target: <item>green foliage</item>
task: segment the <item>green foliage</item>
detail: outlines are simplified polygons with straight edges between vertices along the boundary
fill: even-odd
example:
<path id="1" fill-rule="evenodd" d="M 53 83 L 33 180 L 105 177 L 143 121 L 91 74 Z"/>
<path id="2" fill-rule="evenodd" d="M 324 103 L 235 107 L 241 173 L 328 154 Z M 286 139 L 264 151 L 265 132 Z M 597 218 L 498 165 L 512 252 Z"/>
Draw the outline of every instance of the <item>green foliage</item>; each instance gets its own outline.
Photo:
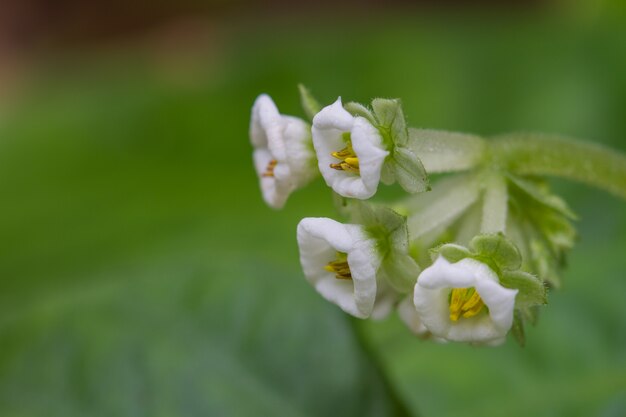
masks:
<path id="1" fill-rule="evenodd" d="M 320 111 L 322 107 L 317 100 L 311 93 L 303 84 L 299 84 L 298 87 L 300 95 L 301 105 L 306 115 L 311 122 L 314 116 Z"/>
<path id="2" fill-rule="evenodd" d="M 626 95 L 623 22 L 602 17 L 600 8 L 585 14 L 581 28 L 573 21 L 519 19 L 506 15 L 480 24 L 439 16 L 376 17 L 376 28 L 344 21 L 323 31 L 314 25 L 274 24 L 271 31 L 258 18 L 248 26 L 227 28 L 237 38 L 222 38 L 197 76 L 140 62 L 136 53 L 119 63 L 102 59 L 103 73 L 83 72 L 71 66 L 41 82 L 44 89 L 20 106 L 5 103 L 0 132 L 0 189 L 5 197 L 1 207 L 0 296 L 0 412 L 1 416 L 202 415 L 395 415 L 380 385 L 381 378 L 362 357 L 342 314 L 315 295 L 300 274 L 293 235 L 298 220 L 305 215 L 334 216 L 327 189 L 320 180 L 304 193 L 296 193 L 280 217 L 263 206 L 250 160 L 247 133 L 250 106 L 257 93 L 267 90 L 286 114 L 298 114 L 292 86 L 304 79 L 324 98 L 340 93 L 364 102 L 377 91 L 403 97 L 410 119 L 427 126 L 484 133 L 505 131 L 515 126 L 576 133 L 624 150 L 625 129 L 620 107 Z M 397 318 L 365 325 L 394 391 L 424 415 L 482 417 L 624 415 L 624 366 L 623 273 L 626 227 L 622 202 L 590 189 L 555 184 L 581 215 L 581 241 L 572 252 L 565 290 L 554 294 L 539 326 L 525 328 L 528 345 L 523 351 L 511 342 L 497 349 L 427 343 L 412 337 Z M 362 42 L 336 41 L 349 25 Z M 527 324 L 539 308 L 521 312 Z"/>

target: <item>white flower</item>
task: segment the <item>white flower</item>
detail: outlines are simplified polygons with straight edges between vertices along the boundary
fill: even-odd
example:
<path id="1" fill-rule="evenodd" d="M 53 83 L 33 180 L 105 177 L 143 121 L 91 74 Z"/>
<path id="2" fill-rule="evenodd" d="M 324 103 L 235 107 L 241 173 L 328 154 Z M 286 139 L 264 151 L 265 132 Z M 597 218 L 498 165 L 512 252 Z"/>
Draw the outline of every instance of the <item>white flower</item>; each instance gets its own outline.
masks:
<path id="1" fill-rule="evenodd" d="M 263 198 L 269 206 L 277 209 L 282 208 L 291 192 L 309 182 L 316 174 L 314 167 L 314 153 L 311 147 L 310 125 L 303 120 L 295 117 L 280 114 L 277 108 L 269 96 L 262 94 L 255 101 L 252 110 L 250 129 L 250 138 L 254 149 L 253 156 L 255 169 L 259 177 Z"/>
<path id="2" fill-rule="evenodd" d="M 497 274 L 485 264 L 469 257 L 452 264 L 440 255 L 433 265 L 423 271 L 418 278 L 414 293 L 414 305 L 423 325 L 435 336 L 451 341 L 459 341 L 494 345 L 502 343 L 512 324 L 515 300 L 518 290 L 508 289 L 500 285 Z"/>
<path id="3" fill-rule="evenodd" d="M 400 318 L 411 331 L 413 333 L 420 338 L 432 340 L 438 343 L 447 343 L 447 340 L 442 338 L 433 336 L 422 322 L 415 308 L 413 301 L 413 295 L 410 294 L 404 297 L 397 307 L 397 311 Z"/>
<path id="4" fill-rule="evenodd" d="M 327 218 L 305 218 L 298 224 L 297 237 L 300 253 L 300 261 L 306 278 L 325 299 L 337 305 L 346 312 L 358 318 L 381 318 L 389 313 L 395 300 L 390 293 L 391 289 L 377 283 L 376 274 L 381 262 L 381 258 L 376 249 L 376 241 L 365 233 L 363 226 L 351 224 L 343 224 Z"/>
<path id="5" fill-rule="evenodd" d="M 378 129 L 362 116 L 354 117 L 342 107 L 341 97 L 334 103 L 324 108 L 314 117 L 312 131 L 314 145 L 318 160 L 319 169 L 327 184 L 336 192 L 345 197 L 364 199 L 370 198 L 376 193 L 385 159 L 389 153 L 385 148 L 382 136 Z"/>
<path id="6" fill-rule="evenodd" d="M 408 295 L 399 303 L 398 308 L 398 314 L 400 318 L 406 325 L 415 335 L 422 336 L 426 336 L 429 332 L 420 319 L 418 314 L 413 303 L 412 295 Z"/>

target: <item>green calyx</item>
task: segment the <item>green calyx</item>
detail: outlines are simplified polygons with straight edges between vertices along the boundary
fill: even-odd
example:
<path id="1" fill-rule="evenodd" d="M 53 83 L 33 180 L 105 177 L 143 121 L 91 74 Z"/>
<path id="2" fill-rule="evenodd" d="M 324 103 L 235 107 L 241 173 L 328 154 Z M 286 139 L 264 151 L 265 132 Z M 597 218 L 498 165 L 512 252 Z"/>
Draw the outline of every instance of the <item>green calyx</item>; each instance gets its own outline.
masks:
<path id="1" fill-rule="evenodd" d="M 519 290 L 516 299 L 516 309 L 526 309 L 535 305 L 542 305 L 547 303 L 546 287 L 543 282 L 536 276 L 520 269 L 522 265 L 522 258 L 520 252 L 514 243 L 502 234 L 481 234 L 472 239 L 468 248 L 455 244 L 444 244 L 432 250 L 433 257 L 442 256 L 452 264 L 466 258 L 474 259 L 486 264 L 498 275 L 501 284 L 505 287 Z"/>
<path id="2" fill-rule="evenodd" d="M 405 294 L 411 292 L 421 270 L 409 253 L 408 232 L 406 221 L 406 217 L 399 214 L 389 208 L 356 201 L 349 206 L 352 221 L 363 225 L 368 236 L 376 241 L 376 249 L 382 260 L 378 273 L 379 279 L 383 279 L 391 285 L 398 293 Z"/>
<path id="3" fill-rule="evenodd" d="M 381 174 L 381 181 L 388 185 L 396 182 L 406 191 L 410 193 L 416 193 L 430 190 L 427 173 L 421 161 L 409 146 L 409 133 L 402 108 L 400 100 L 396 99 L 386 99 L 378 98 L 371 101 L 371 110 L 361 104 L 350 102 L 345 104 L 344 108 L 354 116 L 364 117 L 377 128 L 381 135 L 385 147 L 389 152 Z"/>

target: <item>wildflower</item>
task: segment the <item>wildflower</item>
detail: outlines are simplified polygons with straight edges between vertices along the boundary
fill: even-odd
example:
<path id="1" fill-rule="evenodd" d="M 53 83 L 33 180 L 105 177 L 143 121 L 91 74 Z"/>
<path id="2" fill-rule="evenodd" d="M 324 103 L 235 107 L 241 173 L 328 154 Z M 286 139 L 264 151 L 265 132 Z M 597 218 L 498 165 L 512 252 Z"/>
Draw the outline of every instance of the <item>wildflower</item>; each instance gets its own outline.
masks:
<path id="1" fill-rule="evenodd" d="M 452 264 L 440 255 L 432 265 L 420 274 L 414 292 L 414 305 L 423 325 L 435 336 L 451 341 L 457 341 L 495 345 L 503 342 L 507 333 L 512 326 L 515 301 L 518 290 L 506 288 L 501 285 L 497 274 L 487 265 L 475 259 L 466 258 Z"/>
<path id="2" fill-rule="evenodd" d="M 254 148 L 253 157 L 256 172 L 259 177 L 260 185 L 264 200 L 272 208 L 279 209 L 283 207 L 290 193 L 308 183 L 316 174 L 314 166 L 315 157 L 311 144 L 310 124 L 296 117 L 280 114 L 272 99 L 268 95 L 262 94 L 255 101 L 252 110 L 250 129 L 250 139 Z"/>
<path id="3" fill-rule="evenodd" d="M 368 236 L 363 226 L 354 224 L 343 224 L 327 218 L 305 218 L 299 224 L 297 230 L 297 238 L 300 251 L 300 261 L 306 278 L 325 299 L 337 305 L 346 312 L 358 318 L 366 318 L 372 315 L 376 317 L 384 315 L 390 308 L 387 295 L 382 294 L 383 286 L 378 285 L 376 275 L 382 260 L 376 249 L 376 240 Z M 381 302 L 377 304 L 377 292 L 381 292 Z"/>
<path id="4" fill-rule="evenodd" d="M 324 108 L 314 117 L 312 130 L 313 142 L 317 156 L 319 169 L 327 184 L 336 192 L 345 197 L 361 199 L 367 199 L 375 194 L 379 183 L 384 162 L 389 153 L 384 144 L 382 136 L 377 127 L 372 124 L 366 117 L 354 116 L 344 109 L 340 97 L 336 102 Z"/>

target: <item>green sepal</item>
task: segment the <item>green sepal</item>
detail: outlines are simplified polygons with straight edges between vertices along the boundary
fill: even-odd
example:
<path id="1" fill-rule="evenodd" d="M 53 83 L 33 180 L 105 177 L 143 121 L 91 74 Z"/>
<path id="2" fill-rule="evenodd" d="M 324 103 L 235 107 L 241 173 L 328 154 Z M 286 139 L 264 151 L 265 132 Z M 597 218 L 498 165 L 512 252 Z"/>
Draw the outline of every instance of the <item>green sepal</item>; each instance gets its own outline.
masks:
<path id="1" fill-rule="evenodd" d="M 401 293 L 407 293 L 411 291 L 421 270 L 409 253 L 408 230 L 405 217 L 387 207 L 375 205 L 359 201 L 355 201 L 350 204 L 351 220 L 356 223 L 363 225 L 367 234 L 376 241 L 376 250 L 382 258 L 381 265 L 377 273 L 380 279 L 384 279 L 397 291 Z"/>
<path id="2" fill-rule="evenodd" d="M 390 184 L 395 180 L 406 191 L 410 193 L 417 193 L 429 190 L 428 177 L 422 162 L 408 146 L 409 140 L 409 134 L 400 100 L 396 99 L 386 99 L 378 98 L 373 100 L 371 104 L 377 123 L 377 127 L 390 154 L 386 160 L 381 175 L 381 181 L 386 184 Z"/>
<path id="3" fill-rule="evenodd" d="M 456 244 L 451 243 L 447 243 L 435 248 L 431 249 L 431 255 L 434 261 L 438 255 L 442 256 L 451 263 L 455 263 L 463 259 L 472 257 L 472 253 L 468 249 L 463 246 Z"/>
<path id="4" fill-rule="evenodd" d="M 315 115 L 321 110 L 321 106 L 319 103 L 306 87 L 302 84 L 299 84 L 298 87 L 300 94 L 300 98 L 302 107 L 306 115 L 311 122 Z"/>
<path id="5" fill-rule="evenodd" d="M 569 219 L 574 220 L 578 219 L 577 215 L 573 212 L 564 200 L 555 194 L 550 193 L 546 183 L 542 181 L 533 181 L 510 174 L 507 176 L 509 181 L 517 187 L 521 191 L 538 203 L 559 213 Z"/>
<path id="6" fill-rule="evenodd" d="M 482 234 L 477 236 L 472 239 L 469 245 L 470 249 L 480 257 L 486 257 L 492 260 L 501 270 L 515 270 L 520 268 L 522 261 L 521 255 L 517 247 L 502 234 L 498 234 Z"/>
<path id="7" fill-rule="evenodd" d="M 546 212 L 544 215 L 537 218 L 537 226 L 550 244 L 552 250 L 558 254 L 563 251 L 572 248 L 577 238 L 577 232 L 573 225 L 568 220 L 558 213 L 550 212 Z"/>
<path id="8" fill-rule="evenodd" d="M 395 179 L 404 190 L 410 193 L 417 193 L 430 190 L 427 174 L 421 161 L 409 148 L 399 146 L 394 148 L 393 152 L 385 163 L 390 165 L 394 175 Z"/>
<path id="9" fill-rule="evenodd" d="M 344 109 L 354 116 L 362 117 L 366 119 L 374 125 L 378 125 L 376 119 L 370 110 L 362 104 L 354 102 L 348 102 L 343 105 Z"/>
<path id="10" fill-rule="evenodd" d="M 402 294 L 406 294 L 412 292 L 421 270 L 413 258 L 407 254 L 401 254 L 393 249 L 383 261 L 378 272 L 378 278 L 383 279 L 396 291 Z"/>
<path id="11" fill-rule="evenodd" d="M 524 322 L 522 314 L 519 310 L 514 310 L 514 316 L 513 323 L 511 329 L 511 333 L 514 337 L 516 341 L 521 347 L 525 347 L 525 339 Z"/>
<path id="12" fill-rule="evenodd" d="M 519 310 L 525 323 L 529 323 L 534 326 L 538 323 L 540 312 L 542 305 L 535 305 L 521 310 Z"/>
<path id="13" fill-rule="evenodd" d="M 564 259 L 556 259 L 554 253 L 549 248 L 547 243 L 543 239 L 535 238 L 531 238 L 529 246 L 531 259 L 534 266 L 533 270 L 536 270 L 538 274 L 546 283 L 555 288 L 560 288 L 562 284 L 560 273 L 561 267 L 564 262 Z"/>
<path id="14" fill-rule="evenodd" d="M 519 291 L 515 299 L 515 306 L 522 309 L 537 305 L 543 305 L 547 304 L 547 294 L 546 287 L 540 279 L 529 273 L 521 271 L 504 271 L 500 277 L 500 282 L 505 288 L 516 289 Z"/>
<path id="15" fill-rule="evenodd" d="M 356 223 L 364 225 L 366 228 L 371 227 L 383 227 L 389 234 L 400 228 L 406 229 L 406 217 L 399 214 L 387 207 L 368 203 L 363 201 L 355 200 L 350 200 L 350 206 L 351 220 Z M 406 230 L 402 233 L 408 233 Z"/>
<path id="16" fill-rule="evenodd" d="M 390 185 L 394 183 L 395 179 L 395 174 L 393 165 L 389 163 L 384 163 L 381 170 L 381 176 L 380 180 L 383 184 L 388 185 Z"/>
<path id="17" fill-rule="evenodd" d="M 401 104 L 400 99 L 387 99 L 377 98 L 372 101 L 371 106 L 381 128 L 387 131 L 393 146 L 407 146 L 409 137 L 408 131 Z"/>

